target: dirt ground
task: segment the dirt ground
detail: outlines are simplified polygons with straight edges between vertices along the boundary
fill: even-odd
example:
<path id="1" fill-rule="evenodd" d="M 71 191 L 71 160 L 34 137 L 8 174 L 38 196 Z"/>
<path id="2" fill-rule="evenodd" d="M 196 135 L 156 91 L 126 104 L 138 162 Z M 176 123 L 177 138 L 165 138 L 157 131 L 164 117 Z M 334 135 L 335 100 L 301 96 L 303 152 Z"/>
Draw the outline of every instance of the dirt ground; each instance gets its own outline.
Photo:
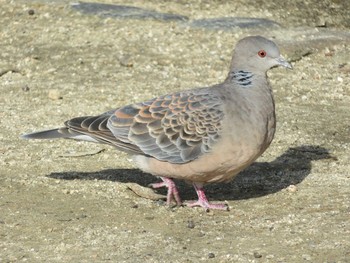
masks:
<path id="1" fill-rule="evenodd" d="M 234 16 L 267 18 L 281 24 L 282 28 L 218 30 L 194 28 L 171 21 L 104 18 L 72 10 L 69 1 L 20 0 L 10 1 L 0 0 L 0 106 L 1 127 L 0 140 L 0 262 L 231 262 L 350 262 L 350 2 L 345 0 L 321 1 L 290 1 L 282 6 L 276 1 L 105 1 L 183 15 L 193 19 Z M 168 207 L 161 201 L 148 199 L 146 190 L 141 188 L 141 196 L 135 193 L 135 185 L 145 187 L 157 179 L 136 169 L 127 155 L 107 146 L 66 140 L 46 141 L 25 141 L 18 137 L 24 133 L 58 126 L 71 117 L 97 114 L 116 107 L 174 91 L 217 83 L 225 79 L 233 47 L 240 38 L 252 34 L 260 34 L 275 40 L 281 47 L 282 53 L 293 62 L 294 70 L 273 69 L 269 74 L 275 96 L 278 121 L 276 138 L 265 154 L 230 183 L 207 186 L 207 194 L 212 202 L 226 201 L 232 210 L 205 212 L 202 208 Z M 192 200 L 197 197 L 191 186 L 178 182 L 183 200 Z"/>

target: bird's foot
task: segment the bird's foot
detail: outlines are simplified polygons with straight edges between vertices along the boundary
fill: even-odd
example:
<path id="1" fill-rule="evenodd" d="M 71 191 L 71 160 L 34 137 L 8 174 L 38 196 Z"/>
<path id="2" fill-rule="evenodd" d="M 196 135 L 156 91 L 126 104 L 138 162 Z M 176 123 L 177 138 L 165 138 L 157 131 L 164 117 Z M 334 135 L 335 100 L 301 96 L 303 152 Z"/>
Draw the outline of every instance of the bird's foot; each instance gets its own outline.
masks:
<path id="1" fill-rule="evenodd" d="M 192 207 L 198 206 L 202 207 L 207 211 L 209 211 L 211 209 L 220 210 L 224 210 L 229 211 L 229 208 L 227 204 L 212 204 L 208 201 L 203 188 L 201 185 L 197 184 L 194 183 L 193 185 L 195 189 L 198 196 L 198 200 L 194 202 L 188 203 L 187 206 Z"/>
<path id="2" fill-rule="evenodd" d="M 163 182 L 150 184 L 150 187 L 154 188 L 158 188 L 165 187 L 168 189 L 167 194 L 167 200 L 166 202 L 169 206 L 174 199 L 175 201 L 178 206 L 182 205 L 182 203 L 179 193 L 175 184 L 173 180 L 169 178 L 165 177 L 161 177 L 161 178 Z"/>

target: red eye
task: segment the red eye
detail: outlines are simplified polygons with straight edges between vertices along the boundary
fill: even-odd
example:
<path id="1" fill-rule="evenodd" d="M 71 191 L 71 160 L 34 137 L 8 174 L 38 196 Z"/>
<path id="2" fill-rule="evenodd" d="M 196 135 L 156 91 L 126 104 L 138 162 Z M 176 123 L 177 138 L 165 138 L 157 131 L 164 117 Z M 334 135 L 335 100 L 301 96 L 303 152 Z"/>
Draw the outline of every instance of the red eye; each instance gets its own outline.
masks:
<path id="1" fill-rule="evenodd" d="M 266 55 L 267 54 L 265 50 L 260 50 L 258 53 L 258 55 L 262 58 L 264 58 Z"/>

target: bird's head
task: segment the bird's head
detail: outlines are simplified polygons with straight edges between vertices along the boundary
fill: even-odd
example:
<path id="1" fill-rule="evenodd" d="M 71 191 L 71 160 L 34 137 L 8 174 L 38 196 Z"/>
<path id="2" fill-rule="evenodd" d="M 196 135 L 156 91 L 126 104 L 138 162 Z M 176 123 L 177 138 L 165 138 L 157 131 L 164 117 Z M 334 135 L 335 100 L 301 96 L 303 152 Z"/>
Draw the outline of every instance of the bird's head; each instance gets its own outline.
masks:
<path id="1" fill-rule="evenodd" d="M 292 65 L 283 58 L 280 54 L 279 48 L 277 46 L 274 42 L 265 38 L 261 36 L 250 36 L 240 40 L 237 44 L 233 56 L 231 66 L 231 71 L 243 70 L 258 73 L 264 73 L 271 68 L 278 66 L 287 67 L 285 68 L 292 69 Z"/>

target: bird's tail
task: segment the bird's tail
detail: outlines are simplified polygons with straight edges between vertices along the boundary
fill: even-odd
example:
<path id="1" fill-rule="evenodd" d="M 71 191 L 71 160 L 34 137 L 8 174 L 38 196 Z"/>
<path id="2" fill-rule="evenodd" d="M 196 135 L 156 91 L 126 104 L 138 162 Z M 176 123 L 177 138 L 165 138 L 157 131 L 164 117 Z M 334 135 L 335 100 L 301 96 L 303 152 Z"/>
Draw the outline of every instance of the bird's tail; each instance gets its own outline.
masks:
<path id="1" fill-rule="evenodd" d="M 21 138 L 26 139 L 47 139 L 66 138 L 71 138 L 75 136 L 75 134 L 70 133 L 67 128 L 57 128 L 55 129 L 47 130 L 36 132 L 21 135 Z"/>
<path id="2" fill-rule="evenodd" d="M 79 132 L 75 132 L 75 131 L 66 127 L 62 127 L 60 128 L 59 128 L 30 133 L 22 135 L 21 136 L 22 139 L 55 139 L 62 138 L 66 139 L 83 140 L 83 141 L 106 143 L 106 141 L 101 139 L 100 141 L 99 139 Z"/>

